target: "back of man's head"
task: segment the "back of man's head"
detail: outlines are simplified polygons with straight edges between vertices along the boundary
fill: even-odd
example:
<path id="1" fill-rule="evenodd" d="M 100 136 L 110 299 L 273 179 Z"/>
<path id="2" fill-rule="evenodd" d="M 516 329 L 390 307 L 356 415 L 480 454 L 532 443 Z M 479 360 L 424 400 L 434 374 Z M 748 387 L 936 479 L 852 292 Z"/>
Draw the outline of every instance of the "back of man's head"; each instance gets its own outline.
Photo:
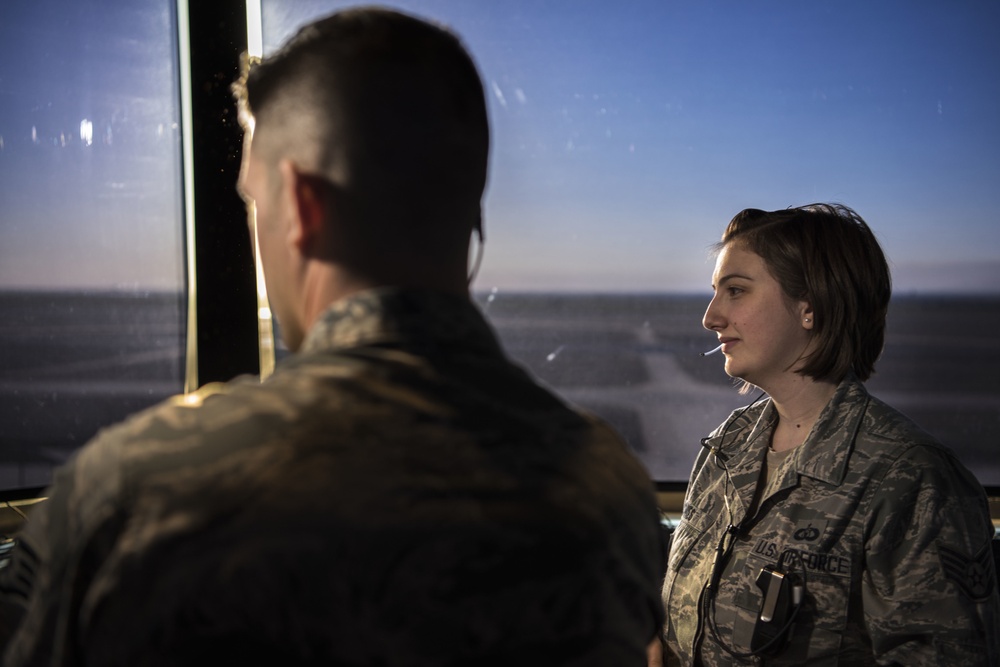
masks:
<path id="1" fill-rule="evenodd" d="M 305 26 L 278 51 L 250 68 L 234 88 L 243 114 L 254 119 L 254 151 L 272 161 L 286 156 L 303 169 L 321 175 L 346 194 L 364 226 L 378 220 L 380 236 L 427 233 L 420 226 L 437 225 L 464 227 L 465 236 L 478 221 L 480 203 L 486 180 L 489 132 L 482 84 L 473 61 L 455 34 L 443 28 L 389 9 L 361 8 L 342 11 Z"/>

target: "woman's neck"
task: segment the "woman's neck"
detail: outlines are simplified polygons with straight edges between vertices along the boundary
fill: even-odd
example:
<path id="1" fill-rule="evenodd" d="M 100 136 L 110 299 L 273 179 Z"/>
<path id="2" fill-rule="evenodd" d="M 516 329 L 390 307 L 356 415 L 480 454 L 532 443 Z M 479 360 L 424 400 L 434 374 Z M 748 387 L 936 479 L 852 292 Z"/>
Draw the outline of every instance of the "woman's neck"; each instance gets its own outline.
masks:
<path id="1" fill-rule="evenodd" d="M 803 443 L 819 416 L 834 394 L 837 385 L 830 382 L 821 382 L 795 374 L 795 378 L 789 378 L 788 382 L 772 391 L 767 391 L 779 417 L 772 436 L 771 449 L 777 452 L 786 451 Z"/>

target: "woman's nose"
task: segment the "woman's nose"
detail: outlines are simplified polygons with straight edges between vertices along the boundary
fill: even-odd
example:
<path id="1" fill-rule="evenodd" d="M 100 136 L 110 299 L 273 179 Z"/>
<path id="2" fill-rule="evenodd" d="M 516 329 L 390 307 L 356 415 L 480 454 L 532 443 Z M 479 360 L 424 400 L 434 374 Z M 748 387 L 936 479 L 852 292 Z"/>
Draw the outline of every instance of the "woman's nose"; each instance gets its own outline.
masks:
<path id="1" fill-rule="evenodd" d="M 703 317 L 702 322 L 704 328 L 712 331 L 723 328 L 724 324 L 716 302 L 716 298 L 713 297 L 708 306 Z"/>

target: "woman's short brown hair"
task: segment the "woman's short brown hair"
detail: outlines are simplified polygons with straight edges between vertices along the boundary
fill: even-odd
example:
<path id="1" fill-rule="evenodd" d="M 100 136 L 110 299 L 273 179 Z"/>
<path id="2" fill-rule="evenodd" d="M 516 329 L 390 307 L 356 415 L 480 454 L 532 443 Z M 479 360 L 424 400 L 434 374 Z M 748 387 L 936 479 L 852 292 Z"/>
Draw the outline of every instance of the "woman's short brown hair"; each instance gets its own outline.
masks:
<path id="1" fill-rule="evenodd" d="M 727 227 L 717 249 L 735 244 L 760 256 L 787 296 L 796 301 L 806 301 L 811 305 L 814 321 L 813 334 L 819 344 L 798 372 L 816 380 L 838 382 L 851 372 L 861 380 L 868 380 L 883 349 L 886 317 L 891 291 L 891 279 L 886 258 L 874 234 L 864 220 L 852 209 L 843 205 L 818 203 L 796 208 L 767 212 L 756 209 L 746 209 L 735 216 Z"/>

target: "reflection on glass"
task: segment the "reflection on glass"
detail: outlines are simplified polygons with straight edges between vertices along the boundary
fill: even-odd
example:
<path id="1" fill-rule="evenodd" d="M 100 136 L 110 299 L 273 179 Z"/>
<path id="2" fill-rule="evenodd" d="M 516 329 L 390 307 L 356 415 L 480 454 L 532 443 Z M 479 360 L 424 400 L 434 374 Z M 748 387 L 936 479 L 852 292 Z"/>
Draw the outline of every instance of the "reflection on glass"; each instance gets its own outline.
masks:
<path id="1" fill-rule="evenodd" d="M 109 0 L 99 11 L 71 0 L 38 0 L 4 4 L 0 10 L 0 314 L 0 489 L 47 484 L 53 467 L 101 427 L 183 388 L 182 364 L 184 301 L 176 49 L 173 3 L 166 0 Z"/>

